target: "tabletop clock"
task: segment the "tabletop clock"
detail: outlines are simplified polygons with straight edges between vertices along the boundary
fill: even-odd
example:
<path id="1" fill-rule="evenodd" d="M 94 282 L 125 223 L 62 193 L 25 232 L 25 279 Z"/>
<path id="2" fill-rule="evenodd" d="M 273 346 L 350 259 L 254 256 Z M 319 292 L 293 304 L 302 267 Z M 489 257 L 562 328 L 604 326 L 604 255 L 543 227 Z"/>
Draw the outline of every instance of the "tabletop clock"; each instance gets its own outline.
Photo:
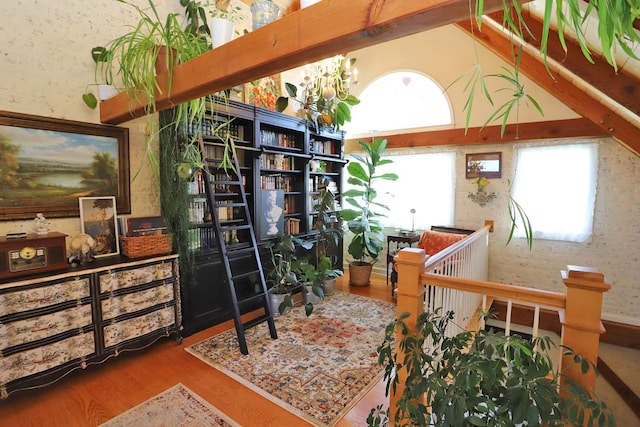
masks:
<path id="1" fill-rule="evenodd" d="M 18 238 L 14 238 L 0 237 L 0 279 L 8 278 L 56 270 L 64 269 L 68 267 L 66 254 L 66 247 L 65 234 L 57 232 L 51 232 L 45 235 L 33 234 L 28 234 L 24 237 Z"/>

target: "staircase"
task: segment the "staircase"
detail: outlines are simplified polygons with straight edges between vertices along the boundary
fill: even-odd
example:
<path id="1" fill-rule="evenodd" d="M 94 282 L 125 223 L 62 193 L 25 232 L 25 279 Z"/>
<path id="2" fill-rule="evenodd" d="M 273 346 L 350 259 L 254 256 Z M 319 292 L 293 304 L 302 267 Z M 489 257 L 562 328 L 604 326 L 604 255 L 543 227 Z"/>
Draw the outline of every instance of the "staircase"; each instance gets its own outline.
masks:
<path id="1" fill-rule="evenodd" d="M 206 177 L 205 188 L 208 204 L 211 210 L 211 219 L 217 236 L 216 243 L 225 268 L 225 277 L 233 307 L 233 316 L 241 354 L 249 354 L 245 336 L 245 330 L 264 322 L 268 323 L 270 334 L 273 339 L 277 339 L 277 334 L 272 311 L 269 302 L 264 273 L 246 196 L 242 173 L 233 149 L 228 145 L 224 145 L 225 155 L 223 159 L 204 158 Z M 246 322 L 241 319 L 242 313 L 255 309 L 258 304 L 264 313 Z M 207 153 L 206 145 L 221 145 L 220 143 L 206 142 L 200 138 L 200 153 Z M 220 278 L 210 278 L 215 281 Z"/>

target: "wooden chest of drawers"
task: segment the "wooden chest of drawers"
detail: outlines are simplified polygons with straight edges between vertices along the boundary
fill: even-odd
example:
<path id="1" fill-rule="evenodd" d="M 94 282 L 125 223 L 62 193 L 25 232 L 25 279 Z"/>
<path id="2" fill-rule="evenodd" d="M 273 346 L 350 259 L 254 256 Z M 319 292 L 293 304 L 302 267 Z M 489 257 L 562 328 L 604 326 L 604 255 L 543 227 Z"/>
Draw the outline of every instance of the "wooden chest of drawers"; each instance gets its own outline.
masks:
<path id="1" fill-rule="evenodd" d="M 0 284 L 0 397 L 5 398 L 14 391 L 48 384 L 59 379 L 72 370 L 82 368 L 94 363 L 101 363 L 123 351 L 145 348 L 160 338 L 175 334 L 177 341 L 181 342 L 181 312 L 177 255 L 168 255 L 127 262 L 113 262 L 53 275 L 32 277 Z"/>

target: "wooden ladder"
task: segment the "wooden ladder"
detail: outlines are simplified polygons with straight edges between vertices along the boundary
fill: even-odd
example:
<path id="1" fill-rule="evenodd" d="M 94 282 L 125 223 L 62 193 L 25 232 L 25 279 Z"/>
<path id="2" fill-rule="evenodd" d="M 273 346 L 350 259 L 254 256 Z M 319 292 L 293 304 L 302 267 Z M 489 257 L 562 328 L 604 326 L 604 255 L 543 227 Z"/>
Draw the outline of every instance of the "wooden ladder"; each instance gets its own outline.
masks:
<path id="1" fill-rule="evenodd" d="M 211 220 L 215 228 L 217 246 L 225 268 L 227 283 L 234 310 L 233 315 L 241 354 L 249 354 L 245 336 L 245 330 L 267 321 L 272 339 L 278 339 L 272 310 L 269 301 L 265 277 L 245 192 L 245 185 L 239 164 L 233 149 L 226 145 L 224 148 L 233 166 L 225 165 L 221 159 L 206 158 L 206 145 L 215 145 L 219 147 L 221 143 L 211 143 L 200 138 L 200 149 L 205 165 L 204 183 L 207 199 L 211 212 Z M 255 318 L 243 323 L 241 315 L 244 308 L 256 308 L 258 301 L 264 313 Z M 248 292 L 245 285 L 241 290 L 237 283 L 244 281 L 244 286 L 248 280 L 255 284 Z"/>

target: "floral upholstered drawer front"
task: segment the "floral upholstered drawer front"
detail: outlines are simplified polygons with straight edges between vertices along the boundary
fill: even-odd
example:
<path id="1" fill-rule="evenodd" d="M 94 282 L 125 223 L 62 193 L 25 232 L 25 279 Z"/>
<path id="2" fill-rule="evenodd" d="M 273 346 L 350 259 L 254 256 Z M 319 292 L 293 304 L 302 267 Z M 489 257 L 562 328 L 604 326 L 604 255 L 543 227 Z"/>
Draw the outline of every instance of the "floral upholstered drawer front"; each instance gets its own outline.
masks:
<path id="1" fill-rule="evenodd" d="M 104 333 L 105 347 L 108 348 L 116 345 L 122 342 L 145 335 L 154 331 L 172 326 L 175 322 L 175 313 L 173 307 L 167 307 L 142 316 L 110 324 L 104 327 Z"/>
<path id="2" fill-rule="evenodd" d="M 93 333 L 85 333 L 41 347 L 13 354 L 6 357 L 0 358 L 0 387 L 14 380 L 24 377 L 42 372 L 56 367 L 68 362 L 89 356 L 95 353 L 94 337 Z"/>
<path id="3" fill-rule="evenodd" d="M 106 293 L 156 281 L 168 279 L 173 277 L 173 264 L 170 262 L 161 262 L 163 263 L 152 264 L 129 270 L 113 271 L 107 272 L 99 275 L 100 293 Z"/>
<path id="4" fill-rule="evenodd" d="M 0 316 L 41 308 L 68 301 L 80 300 L 81 299 L 90 296 L 89 277 L 83 277 L 55 283 L 47 286 L 35 288 L 12 291 L 0 294 Z"/>
<path id="5" fill-rule="evenodd" d="M 141 291 L 131 294 L 127 294 L 111 297 L 102 301 L 101 305 L 102 309 L 102 320 L 111 319 L 123 314 L 132 313 L 163 303 L 169 302 L 174 299 L 173 283 L 169 282 L 159 286 Z"/>
<path id="6" fill-rule="evenodd" d="M 37 317 L 10 322 L 0 324 L 0 350 L 27 343 L 53 336 L 60 333 L 72 330 L 78 330 L 84 327 L 92 324 L 92 312 L 91 305 L 87 304 Z"/>

